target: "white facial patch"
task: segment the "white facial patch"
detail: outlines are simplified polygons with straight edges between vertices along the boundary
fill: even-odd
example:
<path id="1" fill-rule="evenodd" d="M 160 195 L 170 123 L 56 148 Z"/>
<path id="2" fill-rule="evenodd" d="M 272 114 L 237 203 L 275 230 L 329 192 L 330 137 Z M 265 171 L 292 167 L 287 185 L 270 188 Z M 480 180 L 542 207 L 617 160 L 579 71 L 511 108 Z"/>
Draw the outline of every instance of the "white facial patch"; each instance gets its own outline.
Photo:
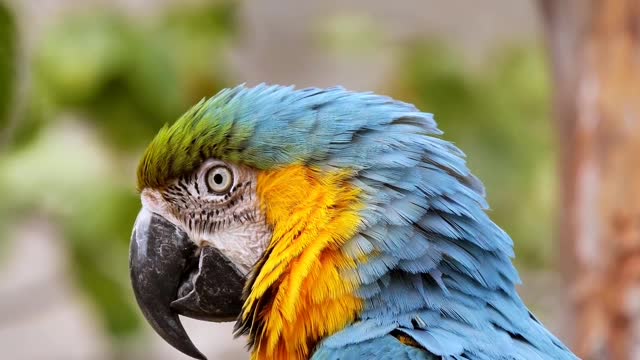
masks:
<path id="1" fill-rule="evenodd" d="M 234 165 L 213 159 L 206 162 L 190 176 L 176 180 L 173 184 L 162 190 L 146 188 L 142 191 L 141 196 L 144 208 L 163 217 L 185 231 L 193 242 L 200 247 L 207 246 L 215 247 L 246 276 L 264 253 L 271 239 L 272 234 L 260 209 L 259 201 L 256 195 L 257 173 L 254 169 Z M 221 173 L 232 177 L 233 185 L 223 192 L 211 187 L 211 181 L 218 180 L 211 177 Z M 220 171 L 221 166 L 225 168 L 225 172 Z"/>
<path id="2" fill-rule="evenodd" d="M 218 249 L 230 260 L 231 260 L 244 275 L 248 275 L 253 266 L 260 258 L 266 249 L 271 238 L 271 234 L 264 222 L 256 222 L 241 224 L 225 229 L 222 231 L 204 235 L 203 242 Z"/>

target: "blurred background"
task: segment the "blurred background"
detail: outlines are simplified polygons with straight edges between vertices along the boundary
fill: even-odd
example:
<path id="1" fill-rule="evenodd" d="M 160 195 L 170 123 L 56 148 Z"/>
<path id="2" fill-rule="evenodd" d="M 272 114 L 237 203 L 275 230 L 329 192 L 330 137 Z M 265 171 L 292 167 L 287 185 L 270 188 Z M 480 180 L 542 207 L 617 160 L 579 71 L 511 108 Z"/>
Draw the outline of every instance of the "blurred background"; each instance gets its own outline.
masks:
<path id="1" fill-rule="evenodd" d="M 0 0 L 0 357 L 7 359 L 187 359 L 157 337 L 141 318 L 130 289 L 127 264 L 129 235 L 140 204 L 135 189 L 135 166 L 145 146 L 162 125 L 173 120 L 201 98 L 238 83 L 256 84 L 261 82 L 323 87 L 339 84 L 353 90 L 374 91 L 416 104 L 421 110 L 433 112 L 447 139 L 456 142 L 469 156 L 470 167 L 486 183 L 492 218 L 512 236 L 525 286 L 520 289 L 525 300 L 548 327 L 567 341 L 576 333 L 567 320 L 574 302 L 567 300 L 569 276 L 560 277 L 561 264 L 571 263 L 559 245 L 559 210 L 563 209 L 557 161 L 562 161 L 552 114 L 553 67 L 549 64 L 543 35 L 553 36 L 552 16 L 543 17 L 536 1 L 487 0 L 480 2 L 457 0 L 323 1 L 81 0 Z M 247 359 L 243 339 L 232 339 L 232 326 L 185 320 L 185 326 L 197 345 L 212 359 Z"/>

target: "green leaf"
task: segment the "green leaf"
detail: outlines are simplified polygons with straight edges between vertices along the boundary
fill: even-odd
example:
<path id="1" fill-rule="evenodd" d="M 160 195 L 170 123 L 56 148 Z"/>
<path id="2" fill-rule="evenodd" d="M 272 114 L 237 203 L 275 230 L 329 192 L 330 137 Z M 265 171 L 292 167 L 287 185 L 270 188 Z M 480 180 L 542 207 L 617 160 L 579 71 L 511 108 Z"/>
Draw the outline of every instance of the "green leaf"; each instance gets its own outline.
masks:
<path id="1" fill-rule="evenodd" d="M 121 17 L 111 14 L 103 14 L 87 16 L 76 16 L 70 17 L 60 24 L 47 32 L 41 46 L 36 55 L 36 67 L 38 78 L 46 90 L 53 95 L 56 103 L 65 106 L 78 106 L 101 96 L 103 88 L 110 85 L 129 65 L 131 61 L 130 26 Z"/>
<path id="2" fill-rule="evenodd" d="M 4 3 L 0 1 L 0 140 L 9 140 L 4 138 L 9 127 L 8 123 L 10 114 L 11 106 L 13 102 L 15 89 L 17 65 L 16 63 L 17 49 L 17 37 L 16 24 L 10 11 Z"/>

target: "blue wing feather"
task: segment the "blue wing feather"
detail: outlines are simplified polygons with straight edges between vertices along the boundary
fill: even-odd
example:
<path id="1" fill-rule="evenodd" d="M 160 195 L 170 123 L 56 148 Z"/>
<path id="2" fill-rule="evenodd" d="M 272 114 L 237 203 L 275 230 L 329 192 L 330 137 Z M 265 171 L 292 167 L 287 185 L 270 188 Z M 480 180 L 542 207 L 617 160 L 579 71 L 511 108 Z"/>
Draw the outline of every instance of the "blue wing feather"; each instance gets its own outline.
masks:
<path id="1" fill-rule="evenodd" d="M 441 134 L 431 114 L 421 112 L 412 105 L 370 93 L 352 93 L 340 88 L 295 90 L 291 87 L 261 85 L 251 89 L 241 87 L 221 92 L 201 118 L 218 123 L 216 129 L 232 134 L 229 149 L 248 165 L 263 169 L 297 163 L 324 170 L 347 169 L 354 173 L 353 184 L 361 189 L 366 206 L 361 213 L 362 223 L 358 233 L 342 247 L 345 254 L 355 259 L 368 258 L 353 269 L 344 270 L 344 277 L 363 284 L 356 294 L 365 304 L 357 322 L 323 341 L 312 359 L 319 360 L 361 358 L 396 359 L 577 359 L 569 350 L 529 313 L 514 287 L 520 280 L 511 260 L 514 254 L 512 239 L 486 215 L 487 204 L 483 185 L 468 169 L 463 152 L 454 145 L 435 136 Z M 401 332 L 415 341 L 425 350 L 403 344 L 389 334 Z"/>
<path id="2" fill-rule="evenodd" d="M 350 344 L 339 347 L 331 347 L 321 344 L 310 360 L 360 360 L 365 359 L 388 360 L 436 360 L 442 358 L 424 350 L 404 344 L 392 336 L 388 335 L 370 339 L 356 344 Z"/>

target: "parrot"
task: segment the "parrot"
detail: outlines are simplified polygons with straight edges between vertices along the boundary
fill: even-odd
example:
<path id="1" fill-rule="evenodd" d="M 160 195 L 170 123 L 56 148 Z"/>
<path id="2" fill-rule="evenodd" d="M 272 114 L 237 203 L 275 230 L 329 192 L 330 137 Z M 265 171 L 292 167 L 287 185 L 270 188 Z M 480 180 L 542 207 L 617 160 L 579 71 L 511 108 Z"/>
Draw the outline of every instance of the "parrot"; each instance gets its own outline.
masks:
<path id="1" fill-rule="evenodd" d="M 206 359 L 189 338 L 179 316 L 214 322 L 235 322 L 234 335 L 246 337 L 251 360 L 446 359 L 574 359 L 578 358 L 531 313 L 515 289 L 521 281 L 513 262 L 513 240 L 489 218 L 484 185 L 467 167 L 465 154 L 452 143 L 443 139 L 432 114 L 420 111 L 413 105 L 371 92 L 352 92 L 342 87 L 297 89 L 293 86 L 261 85 L 231 87 L 200 101 L 172 124 L 163 126 L 144 151 L 137 170 L 137 184 L 142 206 L 135 220 L 130 243 L 129 266 L 133 292 L 146 321 L 170 345 L 193 358 Z"/>

